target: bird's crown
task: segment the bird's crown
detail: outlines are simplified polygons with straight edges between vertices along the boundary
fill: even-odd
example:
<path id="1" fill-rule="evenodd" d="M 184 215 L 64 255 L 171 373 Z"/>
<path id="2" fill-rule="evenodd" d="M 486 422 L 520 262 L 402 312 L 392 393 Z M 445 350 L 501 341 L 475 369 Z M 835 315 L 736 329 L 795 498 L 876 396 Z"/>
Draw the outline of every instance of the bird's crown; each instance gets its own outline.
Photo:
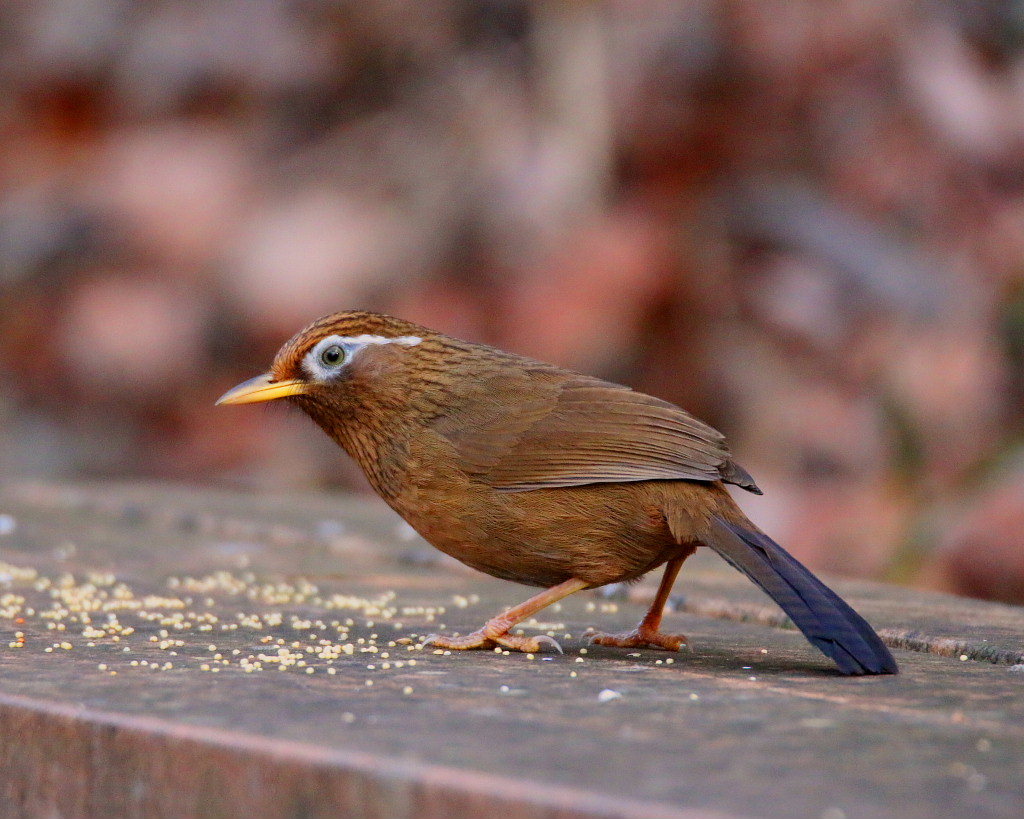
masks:
<path id="1" fill-rule="evenodd" d="M 332 314 L 318 319 L 300 331 L 282 347 L 275 358 L 271 371 L 278 379 L 292 377 L 299 373 L 312 377 L 324 376 L 332 369 L 346 364 L 363 349 L 370 346 L 393 344 L 412 347 L 417 346 L 435 333 L 427 328 L 392 316 L 364 311 L 348 311 Z"/>

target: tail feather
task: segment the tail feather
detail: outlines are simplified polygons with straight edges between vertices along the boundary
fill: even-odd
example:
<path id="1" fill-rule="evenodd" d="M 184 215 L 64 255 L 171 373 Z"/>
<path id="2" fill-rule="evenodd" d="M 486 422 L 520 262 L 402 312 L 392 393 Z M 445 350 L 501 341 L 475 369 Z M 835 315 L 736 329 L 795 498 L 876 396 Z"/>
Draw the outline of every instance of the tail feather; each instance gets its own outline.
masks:
<path id="1" fill-rule="evenodd" d="M 898 672 L 897 664 L 888 649 L 870 625 L 844 601 L 780 546 L 761 532 L 715 518 L 712 524 L 712 535 L 706 543 L 738 570 L 744 573 L 777 603 L 812 644 L 833 660 L 844 674 L 884 674 Z"/>

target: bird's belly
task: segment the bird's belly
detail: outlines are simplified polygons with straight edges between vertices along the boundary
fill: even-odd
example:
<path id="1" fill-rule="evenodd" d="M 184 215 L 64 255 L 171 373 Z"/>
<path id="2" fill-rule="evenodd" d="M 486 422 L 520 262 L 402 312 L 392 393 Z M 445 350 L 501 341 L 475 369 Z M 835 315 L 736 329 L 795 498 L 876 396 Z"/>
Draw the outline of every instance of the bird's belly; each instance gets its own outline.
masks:
<path id="1" fill-rule="evenodd" d="M 660 509 L 645 501 L 642 484 L 608 484 L 503 494 L 483 485 L 461 486 L 458 491 L 422 484 L 406 503 L 393 503 L 397 511 L 432 545 L 471 567 L 496 577 L 533 586 L 552 586 L 576 576 L 593 586 L 637 578 L 669 559 L 680 548 L 672 538 Z"/>

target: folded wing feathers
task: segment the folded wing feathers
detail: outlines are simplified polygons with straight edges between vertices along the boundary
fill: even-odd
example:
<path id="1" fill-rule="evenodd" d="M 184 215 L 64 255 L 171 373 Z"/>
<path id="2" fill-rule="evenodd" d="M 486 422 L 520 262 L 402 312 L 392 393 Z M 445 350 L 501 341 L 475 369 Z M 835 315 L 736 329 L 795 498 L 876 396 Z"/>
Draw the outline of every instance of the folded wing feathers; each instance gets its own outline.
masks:
<path id="1" fill-rule="evenodd" d="M 510 491 L 577 485 L 588 483 L 661 479 L 719 480 L 726 474 L 730 456 L 721 433 L 664 401 L 619 386 L 583 379 L 562 385 L 548 413 L 534 420 L 516 435 L 500 458 L 492 460 L 482 477 L 493 487 Z"/>

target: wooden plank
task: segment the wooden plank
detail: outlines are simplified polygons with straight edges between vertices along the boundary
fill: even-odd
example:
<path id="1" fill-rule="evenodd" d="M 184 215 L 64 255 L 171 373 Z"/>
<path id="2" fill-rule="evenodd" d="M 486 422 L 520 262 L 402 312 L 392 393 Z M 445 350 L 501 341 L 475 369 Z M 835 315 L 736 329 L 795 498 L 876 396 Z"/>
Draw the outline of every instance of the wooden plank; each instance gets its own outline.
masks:
<path id="1" fill-rule="evenodd" d="M 841 678 L 797 633 L 767 626 L 773 609 L 733 571 L 703 560 L 684 580 L 685 610 L 670 615 L 668 626 L 691 634 L 693 650 L 678 655 L 586 647 L 584 628 L 624 629 L 643 613 L 640 603 L 581 594 L 544 618 L 566 649 L 565 656 L 436 653 L 416 648 L 418 636 L 443 628 L 466 631 L 525 592 L 437 558 L 374 499 L 324 497 L 261 497 L 163 487 L 65 487 L 18 484 L 0 490 L 0 627 L 6 648 L 0 656 L 0 759 L 5 774 L 1 815 L 248 816 L 667 816 L 1018 816 L 1024 806 L 1024 674 L 1013 666 L 920 650 L 897 653 L 904 673 L 895 678 Z M 839 584 L 876 623 L 893 630 L 910 627 L 929 637 L 922 649 L 941 639 L 993 640 L 1008 657 L 1021 650 L 1022 610 L 862 584 Z"/>

